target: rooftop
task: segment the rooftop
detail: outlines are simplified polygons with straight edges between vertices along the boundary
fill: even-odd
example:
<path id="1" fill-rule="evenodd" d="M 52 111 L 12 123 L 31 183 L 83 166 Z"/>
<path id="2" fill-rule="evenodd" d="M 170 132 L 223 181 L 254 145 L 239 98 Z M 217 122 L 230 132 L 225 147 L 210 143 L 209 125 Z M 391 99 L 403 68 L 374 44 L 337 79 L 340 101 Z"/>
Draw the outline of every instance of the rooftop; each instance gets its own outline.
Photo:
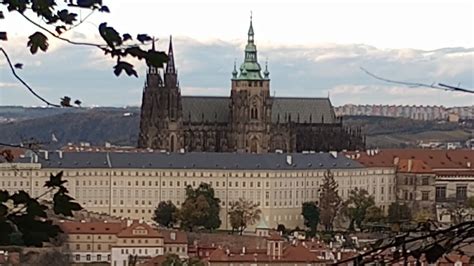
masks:
<path id="1" fill-rule="evenodd" d="M 64 169 L 93 168 L 99 169 L 103 168 L 122 169 L 236 169 L 257 170 L 261 169 L 272 170 L 295 170 L 318 169 L 346 169 L 363 168 L 361 164 L 340 154 L 330 153 L 310 153 L 306 154 L 302 153 L 283 154 L 277 153 L 258 154 L 240 153 L 176 153 L 144 152 L 140 153 L 132 152 L 49 152 L 43 156 L 38 156 L 36 162 L 34 158 L 21 158 L 16 161 L 20 163 L 40 163 L 42 168 Z"/>

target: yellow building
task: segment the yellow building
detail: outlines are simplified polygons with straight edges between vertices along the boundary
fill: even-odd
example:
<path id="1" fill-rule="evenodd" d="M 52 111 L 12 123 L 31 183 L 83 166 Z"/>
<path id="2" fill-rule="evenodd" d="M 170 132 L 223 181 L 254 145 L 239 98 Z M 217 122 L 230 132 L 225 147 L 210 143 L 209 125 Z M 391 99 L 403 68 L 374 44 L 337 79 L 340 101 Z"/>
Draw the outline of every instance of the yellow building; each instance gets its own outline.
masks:
<path id="1" fill-rule="evenodd" d="M 178 206 L 184 202 L 186 186 L 196 187 L 201 183 L 208 183 L 215 189 L 215 194 L 221 201 L 221 212 L 222 228 L 230 228 L 227 215 L 229 203 L 243 198 L 259 204 L 262 212 L 262 216 L 271 228 L 275 228 L 279 223 L 289 227 L 304 226 L 301 211 L 302 202 L 317 201 L 319 197 L 319 189 L 326 171 L 330 169 L 339 185 L 339 194 L 343 199 L 347 198 L 349 191 L 355 188 L 366 189 L 375 199 L 377 205 L 387 211 L 389 204 L 395 201 L 395 173 L 392 167 L 368 168 L 338 153 L 260 154 L 217 153 L 165 153 L 137 152 L 133 153 L 107 152 L 46 152 L 40 157 L 32 153 L 32 158 L 24 158 L 14 163 L 0 163 L 0 186 L 10 191 L 24 190 L 36 197 L 45 191 L 44 183 L 51 174 L 64 170 L 64 178 L 69 181 L 66 185 L 73 197 L 87 210 L 126 218 L 150 220 L 156 207 L 160 201 L 170 200 Z"/>

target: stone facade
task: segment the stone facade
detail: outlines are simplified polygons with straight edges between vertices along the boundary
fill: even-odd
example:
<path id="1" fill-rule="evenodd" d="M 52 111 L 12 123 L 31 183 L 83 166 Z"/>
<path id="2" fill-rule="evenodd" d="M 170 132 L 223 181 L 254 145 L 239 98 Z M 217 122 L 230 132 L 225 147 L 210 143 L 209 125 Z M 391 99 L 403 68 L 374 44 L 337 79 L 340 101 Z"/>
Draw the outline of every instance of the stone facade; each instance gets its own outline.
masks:
<path id="1" fill-rule="evenodd" d="M 171 39 L 168 54 L 169 58 L 165 70 L 149 67 L 143 93 L 140 128 L 138 147 L 172 151 L 184 150 L 188 151 L 265 153 L 280 150 L 284 152 L 347 150 L 364 149 L 365 142 L 360 129 L 351 129 L 343 126 L 341 118 L 337 118 L 329 98 L 291 98 L 271 97 L 270 92 L 270 79 L 267 65 L 264 72 L 258 62 L 253 27 L 251 22 L 248 34 L 248 42 L 245 49 L 245 59 L 238 72 L 235 65 L 232 75 L 230 97 L 209 97 L 181 96 Z"/>

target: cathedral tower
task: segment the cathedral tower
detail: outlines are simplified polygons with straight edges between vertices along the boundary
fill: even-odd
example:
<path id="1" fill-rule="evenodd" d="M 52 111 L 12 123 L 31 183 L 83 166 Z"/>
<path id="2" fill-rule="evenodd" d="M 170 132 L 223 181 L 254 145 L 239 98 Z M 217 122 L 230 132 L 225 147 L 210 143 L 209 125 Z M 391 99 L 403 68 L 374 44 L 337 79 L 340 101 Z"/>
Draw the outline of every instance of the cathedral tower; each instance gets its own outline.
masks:
<path id="1" fill-rule="evenodd" d="M 143 94 L 141 111 L 140 132 L 138 143 L 138 148 L 148 148 L 172 151 L 176 151 L 183 147 L 182 120 L 182 111 L 181 96 L 174 59 L 172 40 L 170 36 L 168 56 L 168 61 L 163 74 L 164 78 L 161 77 L 160 70 L 153 66 L 149 66 Z"/>
<path id="2" fill-rule="evenodd" d="M 254 40 L 254 32 L 251 18 L 248 33 L 248 40 L 245 49 L 245 58 L 238 72 L 234 62 L 234 67 L 231 89 L 230 116 L 232 137 L 229 144 L 234 150 L 242 152 L 262 153 L 269 151 L 272 100 L 270 96 L 270 84 L 269 73 L 267 67 L 262 76 L 262 70 L 257 58 L 257 49 Z"/>

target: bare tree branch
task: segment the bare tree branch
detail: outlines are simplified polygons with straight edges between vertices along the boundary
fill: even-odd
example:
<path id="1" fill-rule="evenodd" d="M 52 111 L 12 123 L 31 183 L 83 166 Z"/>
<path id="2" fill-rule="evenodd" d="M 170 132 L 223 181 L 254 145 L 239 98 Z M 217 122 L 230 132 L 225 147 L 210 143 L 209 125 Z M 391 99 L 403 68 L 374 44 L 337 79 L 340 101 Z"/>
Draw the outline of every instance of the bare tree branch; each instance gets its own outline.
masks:
<path id="1" fill-rule="evenodd" d="M 370 72 L 366 69 L 362 67 L 359 68 L 368 75 L 374 78 L 385 82 L 403 85 L 410 87 L 422 87 L 435 89 L 439 89 L 447 91 L 456 91 L 468 93 L 473 93 L 474 95 L 474 90 L 462 88 L 455 86 L 448 85 L 441 83 L 437 83 L 429 84 L 414 82 L 408 82 L 389 79 L 382 77 L 381 77 Z"/>
<path id="2" fill-rule="evenodd" d="M 103 44 L 98 44 L 83 42 L 79 42 L 73 41 L 69 39 L 63 37 L 55 33 L 43 26 L 34 21 L 24 14 L 19 12 L 20 15 L 22 16 L 28 21 L 42 30 L 43 30 L 54 37 L 58 39 L 74 45 L 78 45 L 96 47 L 102 49 L 106 49 L 107 47 L 107 45 Z M 79 24 L 83 22 L 84 20 L 83 21 L 79 23 Z"/>
<path id="3" fill-rule="evenodd" d="M 2 46 L 1 48 L 0 46 L 0 50 L 4 55 L 15 78 L 27 88 L 31 94 L 32 94 L 37 98 L 48 105 L 49 106 L 57 107 L 61 107 L 60 105 L 52 103 L 41 96 L 32 89 L 20 76 L 16 73 L 15 68 L 12 63 L 7 53 Z"/>

